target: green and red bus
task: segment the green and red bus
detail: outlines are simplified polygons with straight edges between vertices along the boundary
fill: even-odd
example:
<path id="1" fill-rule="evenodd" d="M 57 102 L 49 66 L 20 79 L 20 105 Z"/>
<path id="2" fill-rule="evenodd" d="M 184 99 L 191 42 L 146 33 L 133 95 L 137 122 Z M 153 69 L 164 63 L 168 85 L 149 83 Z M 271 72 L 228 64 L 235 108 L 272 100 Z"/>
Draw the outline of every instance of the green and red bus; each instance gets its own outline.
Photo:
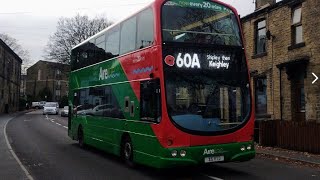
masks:
<path id="1" fill-rule="evenodd" d="M 252 101 L 246 57 L 239 17 L 235 9 L 230 6 L 219 1 L 211 0 L 156 0 L 131 16 L 109 27 L 81 43 L 72 49 L 69 95 L 70 116 L 68 122 L 68 134 L 72 139 L 77 140 L 80 146 L 89 145 L 110 153 L 120 156 L 129 164 L 137 163 L 159 168 L 193 165 L 217 162 L 247 161 L 255 157 L 253 138 L 254 122 L 254 109 Z"/>

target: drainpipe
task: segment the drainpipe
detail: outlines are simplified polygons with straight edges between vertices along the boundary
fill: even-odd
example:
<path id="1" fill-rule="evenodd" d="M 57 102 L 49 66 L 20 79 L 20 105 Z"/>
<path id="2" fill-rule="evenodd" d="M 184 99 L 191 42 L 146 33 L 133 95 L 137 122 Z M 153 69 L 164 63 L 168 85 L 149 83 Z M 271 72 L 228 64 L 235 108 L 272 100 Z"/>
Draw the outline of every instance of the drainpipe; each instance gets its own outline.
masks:
<path id="1" fill-rule="evenodd" d="M 282 68 L 283 67 L 279 68 L 280 80 L 280 119 L 282 122 L 283 118 L 283 103 L 281 102 L 283 102 L 282 87 Z"/>

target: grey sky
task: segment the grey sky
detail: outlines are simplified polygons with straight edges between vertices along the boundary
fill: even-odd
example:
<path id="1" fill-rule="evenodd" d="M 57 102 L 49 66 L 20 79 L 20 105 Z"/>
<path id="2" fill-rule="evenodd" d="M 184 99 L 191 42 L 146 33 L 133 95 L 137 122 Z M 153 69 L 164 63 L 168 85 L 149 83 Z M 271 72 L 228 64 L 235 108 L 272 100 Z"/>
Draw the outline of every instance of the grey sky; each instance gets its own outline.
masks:
<path id="1" fill-rule="evenodd" d="M 30 52 L 31 60 L 34 62 L 43 59 L 43 50 L 48 40 L 49 36 L 55 32 L 57 20 L 61 17 L 72 17 L 78 13 L 92 17 L 104 15 L 112 21 L 116 21 L 129 15 L 154 0 L 96 0 L 92 1 L 84 0 L 62 0 L 48 1 L 30 0 L 26 1 L 16 0 L 9 0 L 2 3 L 0 7 L 0 33 L 6 33 L 19 40 L 19 43 Z M 224 2 L 230 4 L 236 8 L 241 16 L 246 15 L 254 11 L 254 5 L 253 0 L 221 0 Z"/>

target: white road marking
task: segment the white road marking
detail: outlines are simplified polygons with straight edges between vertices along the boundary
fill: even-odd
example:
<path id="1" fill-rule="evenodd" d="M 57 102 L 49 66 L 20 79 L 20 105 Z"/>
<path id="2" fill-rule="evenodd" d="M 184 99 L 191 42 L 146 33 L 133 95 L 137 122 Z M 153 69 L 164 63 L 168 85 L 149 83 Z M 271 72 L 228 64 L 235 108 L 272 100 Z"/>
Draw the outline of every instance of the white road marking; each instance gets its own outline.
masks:
<path id="1" fill-rule="evenodd" d="M 11 119 L 8 121 L 7 121 L 4 127 L 4 134 L 7 146 L 8 146 L 9 150 L 14 158 L 17 162 L 26 175 L 29 180 L 34 180 L 30 173 L 28 171 L 25 167 L 21 162 L 13 150 L 8 140 L 6 129 L 8 123 Z"/>
<path id="2" fill-rule="evenodd" d="M 68 127 L 67 126 L 63 126 L 63 125 L 54 121 L 56 119 L 50 119 L 49 117 L 49 119 L 51 122 L 63 127 L 63 128 L 68 129 Z"/>
<path id="3" fill-rule="evenodd" d="M 205 174 L 202 174 L 202 175 L 214 180 L 223 180 L 223 179 L 216 177 Z"/>

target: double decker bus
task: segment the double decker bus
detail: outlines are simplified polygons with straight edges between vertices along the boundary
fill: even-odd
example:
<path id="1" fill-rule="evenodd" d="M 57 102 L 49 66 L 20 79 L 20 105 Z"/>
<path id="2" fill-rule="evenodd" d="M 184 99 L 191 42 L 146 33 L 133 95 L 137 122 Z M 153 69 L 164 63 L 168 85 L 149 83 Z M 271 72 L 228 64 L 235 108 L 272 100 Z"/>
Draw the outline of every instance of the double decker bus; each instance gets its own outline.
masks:
<path id="1" fill-rule="evenodd" d="M 156 0 L 146 7 L 129 17 L 109 27 L 81 43 L 72 49 L 70 81 L 69 90 L 69 107 L 68 134 L 72 139 L 77 140 L 80 146 L 89 145 L 105 151 L 122 157 L 125 162 L 131 165 L 137 163 L 159 168 L 202 164 L 220 162 L 246 161 L 254 158 L 255 154 L 253 140 L 254 118 L 248 71 L 239 18 L 235 9 L 221 2 L 213 0 Z"/>

